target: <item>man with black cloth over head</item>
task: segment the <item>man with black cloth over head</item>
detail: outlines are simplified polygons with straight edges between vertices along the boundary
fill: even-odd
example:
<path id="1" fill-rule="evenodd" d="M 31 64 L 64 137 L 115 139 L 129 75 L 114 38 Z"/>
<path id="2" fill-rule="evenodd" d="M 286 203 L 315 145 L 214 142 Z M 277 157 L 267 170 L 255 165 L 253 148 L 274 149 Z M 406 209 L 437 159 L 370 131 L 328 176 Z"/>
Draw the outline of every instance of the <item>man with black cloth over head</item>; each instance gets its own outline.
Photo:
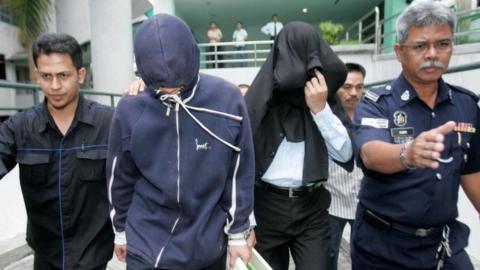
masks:
<path id="1" fill-rule="evenodd" d="M 327 101 L 334 101 L 335 91 L 343 84 L 346 77 L 346 67 L 310 24 L 299 22 L 293 22 L 286 25 L 276 38 L 273 48 L 245 97 L 250 116 L 254 137 L 256 164 L 255 206 L 257 243 L 256 247 L 261 254 L 274 269 L 288 269 L 289 249 L 298 269 L 328 269 L 330 230 L 327 210 L 330 203 L 330 195 L 323 185 L 328 177 L 328 156 L 340 162 L 351 161 L 352 147 L 347 131 L 340 121 L 333 113 Z"/>

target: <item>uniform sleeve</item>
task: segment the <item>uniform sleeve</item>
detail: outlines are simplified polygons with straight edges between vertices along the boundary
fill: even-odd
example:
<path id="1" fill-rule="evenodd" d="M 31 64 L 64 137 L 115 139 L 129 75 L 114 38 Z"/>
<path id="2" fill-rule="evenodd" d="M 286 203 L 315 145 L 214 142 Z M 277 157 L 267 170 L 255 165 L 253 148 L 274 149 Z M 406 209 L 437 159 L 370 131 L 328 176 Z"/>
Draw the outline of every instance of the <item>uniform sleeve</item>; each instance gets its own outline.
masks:
<path id="1" fill-rule="evenodd" d="M 14 125 L 15 125 L 14 121 L 18 117 L 11 117 L 2 123 L 0 123 L 0 179 L 4 177 L 7 173 L 15 167 L 16 163 L 16 147 L 14 129 Z"/>
<path id="2" fill-rule="evenodd" d="M 115 244 L 126 244 L 125 226 L 128 210 L 130 206 L 134 190 L 134 185 L 140 174 L 131 156 L 129 145 L 129 139 L 128 124 L 125 117 L 121 117 L 123 109 L 119 106 L 114 114 L 110 131 L 108 152 L 107 161 L 107 173 L 110 208 L 110 216 L 113 224 L 115 236 Z"/>
<path id="3" fill-rule="evenodd" d="M 254 222 L 253 215 L 253 195 L 255 170 L 254 166 L 254 151 L 250 125 L 245 104 L 242 99 L 241 110 L 242 120 L 238 137 L 236 142 L 242 151 L 234 154 L 230 171 L 223 197 L 227 204 L 226 206 L 228 215 L 227 219 L 227 223 L 224 229 L 225 233 L 228 234 L 230 239 L 236 239 L 251 227 L 255 225 L 250 222 Z M 229 241 L 229 245 L 234 241 L 238 243 L 238 240 Z"/>
<path id="4" fill-rule="evenodd" d="M 361 101 L 357 106 L 354 118 L 353 125 L 354 155 L 358 158 L 359 156 L 360 150 L 363 145 L 368 142 L 377 140 L 386 142 L 390 142 L 389 128 L 389 119 L 387 111 L 382 105 L 376 102 L 373 102 L 363 97 Z"/>
<path id="5" fill-rule="evenodd" d="M 471 139 L 469 143 L 470 143 L 470 147 L 467 149 L 467 153 L 468 159 L 463 170 L 461 174 L 464 175 L 479 172 L 480 170 L 480 109 L 475 105 L 476 113 L 476 120 L 474 125 L 475 129 L 475 133 L 473 134 Z"/>

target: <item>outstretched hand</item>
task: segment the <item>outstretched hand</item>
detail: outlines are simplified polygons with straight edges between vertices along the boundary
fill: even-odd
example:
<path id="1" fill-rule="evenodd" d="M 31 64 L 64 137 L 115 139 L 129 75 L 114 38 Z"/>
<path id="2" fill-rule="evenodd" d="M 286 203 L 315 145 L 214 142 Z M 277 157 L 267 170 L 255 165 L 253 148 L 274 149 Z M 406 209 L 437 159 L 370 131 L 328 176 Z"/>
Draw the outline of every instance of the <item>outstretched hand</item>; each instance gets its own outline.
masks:
<path id="1" fill-rule="evenodd" d="M 423 132 L 413 140 L 407 148 L 405 157 L 408 164 L 417 168 L 427 168 L 436 169 L 439 167 L 439 163 L 438 159 L 441 157 L 441 153 L 445 147 L 444 145 L 445 135 L 452 131 L 456 125 L 454 121 L 449 121 L 443 125 L 428 131 Z"/>

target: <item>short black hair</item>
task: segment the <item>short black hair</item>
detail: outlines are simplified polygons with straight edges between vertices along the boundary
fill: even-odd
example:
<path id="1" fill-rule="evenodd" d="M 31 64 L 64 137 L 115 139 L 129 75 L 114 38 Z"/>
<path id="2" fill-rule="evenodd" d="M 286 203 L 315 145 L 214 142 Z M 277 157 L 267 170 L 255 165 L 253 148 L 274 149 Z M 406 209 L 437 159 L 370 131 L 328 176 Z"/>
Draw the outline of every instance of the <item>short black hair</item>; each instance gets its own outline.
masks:
<path id="1" fill-rule="evenodd" d="M 36 39 L 32 46 L 32 51 L 34 63 L 37 68 L 37 61 L 38 57 L 42 54 L 48 55 L 54 53 L 68 54 L 77 70 L 81 69 L 83 65 L 82 60 L 82 51 L 80 46 L 77 40 L 71 36 L 66 34 L 54 33 L 45 33 Z"/>
<path id="2" fill-rule="evenodd" d="M 349 72 L 359 72 L 363 75 L 364 79 L 366 75 L 366 71 L 365 69 L 362 65 L 355 63 L 347 63 L 345 65 L 348 73 Z"/>

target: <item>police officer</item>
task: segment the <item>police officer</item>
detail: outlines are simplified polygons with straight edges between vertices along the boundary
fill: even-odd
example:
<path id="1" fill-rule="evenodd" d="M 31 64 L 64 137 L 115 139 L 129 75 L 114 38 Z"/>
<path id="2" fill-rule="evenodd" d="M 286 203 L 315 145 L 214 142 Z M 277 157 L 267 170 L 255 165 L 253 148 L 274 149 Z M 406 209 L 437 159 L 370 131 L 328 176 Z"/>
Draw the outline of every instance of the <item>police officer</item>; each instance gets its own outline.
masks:
<path id="1" fill-rule="evenodd" d="M 358 106 L 354 120 L 355 153 L 362 164 L 365 175 L 359 197 L 360 201 L 354 226 L 351 256 L 354 269 L 474 269 L 464 249 L 467 244 L 469 230 L 467 226 L 456 220 L 459 183 L 463 188 L 476 208 L 480 212 L 480 136 L 479 132 L 480 114 L 475 94 L 460 87 L 449 85 L 441 78 L 448 66 L 453 47 L 453 30 L 455 17 L 452 11 L 438 2 L 428 0 L 413 2 L 397 19 L 397 43 L 394 50 L 402 67 L 402 74 L 389 85 L 368 91 Z"/>

